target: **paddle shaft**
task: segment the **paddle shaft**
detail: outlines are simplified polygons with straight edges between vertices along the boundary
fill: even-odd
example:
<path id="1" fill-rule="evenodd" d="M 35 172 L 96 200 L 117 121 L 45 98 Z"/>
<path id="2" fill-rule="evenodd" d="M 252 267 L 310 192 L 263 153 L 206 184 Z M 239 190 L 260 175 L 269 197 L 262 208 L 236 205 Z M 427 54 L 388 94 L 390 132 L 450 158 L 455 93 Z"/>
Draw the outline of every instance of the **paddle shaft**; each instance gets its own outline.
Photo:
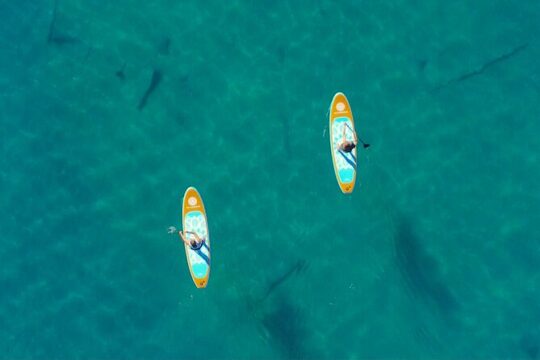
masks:
<path id="1" fill-rule="evenodd" d="M 371 145 L 367 143 L 366 143 L 356 135 L 356 137 L 362 144 L 364 148 L 367 148 Z M 351 131 L 355 133 L 355 132 L 346 122 L 345 124 Z"/>

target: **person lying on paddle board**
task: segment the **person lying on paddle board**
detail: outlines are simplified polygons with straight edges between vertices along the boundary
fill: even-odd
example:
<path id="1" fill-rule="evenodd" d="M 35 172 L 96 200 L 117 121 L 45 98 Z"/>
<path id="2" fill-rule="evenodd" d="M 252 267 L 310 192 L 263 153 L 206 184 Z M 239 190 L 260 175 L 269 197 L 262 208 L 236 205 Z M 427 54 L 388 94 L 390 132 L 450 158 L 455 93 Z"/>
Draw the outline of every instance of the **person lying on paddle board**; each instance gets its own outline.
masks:
<path id="1" fill-rule="evenodd" d="M 348 124 L 344 124 L 343 129 L 343 140 L 339 146 L 339 150 L 340 150 L 346 153 L 351 153 L 353 149 L 357 146 L 359 138 L 358 140 L 356 133 Z M 348 141 L 346 138 L 346 127 L 350 129 L 352 132 L 354 139 L 353 141 Z M 364 148 L 366 148 L 370 146 L 370 145 L 363 142 L 362 143 Z"/>
<path id="2" fill-rule="evenodd" d="M 194 239 L 188 240 L 181 231 L 179 231 L 179 235 L 183 242 L 189 246 L 192 250 L 196 250 L 200 249 L 203 245 L 205 240 L 204 237 L 202 240 L 195 232 L 189 231 L 185 231 L 186 234 L 191 234 L 196 238 Z"/>

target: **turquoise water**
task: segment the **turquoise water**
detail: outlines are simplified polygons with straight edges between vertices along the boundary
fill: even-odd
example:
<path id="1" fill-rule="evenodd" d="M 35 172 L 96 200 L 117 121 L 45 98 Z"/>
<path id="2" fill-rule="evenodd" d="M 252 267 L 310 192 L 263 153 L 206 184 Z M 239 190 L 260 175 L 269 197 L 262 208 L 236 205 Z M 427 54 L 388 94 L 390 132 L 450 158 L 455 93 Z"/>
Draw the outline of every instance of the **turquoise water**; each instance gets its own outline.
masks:
<path id="1" fill-rule="evenodd" d="M 13 359 L 174 359 L 203 359 L 518 358 L 540 358 L 540 272 L 540 169 L 540 76 L 539 1 L 315 1 L 145 1 L 59 0 L 55 13 L 53 1 L 0 1 L 0 107 L 1 137 L 0 358 Z M 358 134 L 373 146 L 358 153 L 359 167 L 357 186 L 352 196 L 340 194 L 330 158 L 326 111 L 336 91 L 345 91 L 354 111 Z M 180 226 L 181 197 L 188 186 L 196 186 L 205 200 L 212 239 L 212 272 L 208 289 L 197 290 L 189 276 L 184 251 L 177 237 L 167 234 L 167 226 Z M 137 109 L 154 73 L 161 79 L 141 110 Z"/>

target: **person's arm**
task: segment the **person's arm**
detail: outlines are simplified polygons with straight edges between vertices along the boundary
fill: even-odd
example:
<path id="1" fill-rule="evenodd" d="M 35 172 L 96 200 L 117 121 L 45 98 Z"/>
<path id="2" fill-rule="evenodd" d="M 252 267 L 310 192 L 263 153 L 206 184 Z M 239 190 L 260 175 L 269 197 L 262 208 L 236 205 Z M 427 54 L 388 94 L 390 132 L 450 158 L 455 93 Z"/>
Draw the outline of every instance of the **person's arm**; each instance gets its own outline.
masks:
<path id="1" fill-rule="evenodd" d="M 179 231 L 179 235 L 181 239 L 185 244 L 190 245 L 189 241 L 187 240 L 182 232 L 183 231 Z"/>
<path id="2" fill-rule="evenodd" d="M 194 235 L 196 241 L 199 243 L 201 242 L 201 240 L 197 233 L 192 231 L 187 231 L 185 232 L 193 235 Z"/>
<path id="3" fill-rule="evenodd" d="M 357 145 L 358 145 L 358 139 L 355 131 L 354 130 L 352 131 L 354 139 L 354 144 Z"/>
<path id="4" fill-rule="evenodd" d="M 354 139 L 354 144 L 357 145 L 358 143 L 358 139 L 355 131 L 347 124 L 346 125 L 351 131 L 353 135 Z M 345 130 L 344 131 L 345 133 Z"/>

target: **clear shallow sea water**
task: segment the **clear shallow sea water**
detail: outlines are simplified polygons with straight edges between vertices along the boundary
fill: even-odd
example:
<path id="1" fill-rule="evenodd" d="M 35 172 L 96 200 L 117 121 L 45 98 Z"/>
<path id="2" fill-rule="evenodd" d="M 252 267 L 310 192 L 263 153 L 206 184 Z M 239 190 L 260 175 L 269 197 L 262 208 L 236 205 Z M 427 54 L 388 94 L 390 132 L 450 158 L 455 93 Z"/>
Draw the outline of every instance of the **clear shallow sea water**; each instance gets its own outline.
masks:
<path id="1" fill-rule="evenodd" d="M 244 1 L 58 1 L 51 42 L 47 43 L 54 1 L 0 1 L 0 135 L 1 139 L 0 358 L 13 359 L 133 359 L 210 359 L 511 358 L 534 359 L 540 357 L 540 229 L 540 137 L 539 3 L 535 1 L 391 1 L 326 1 L 304 2 Z M 350 196 L 342 195 L 335 181 L 328 143 L 326 110 L 335 92 L 345 91 L 353 109 L 359 135 L 373 145 L 360 153 L 357 190 Z M 207 290 L 197 290 L 190 279 L 183 249 L 177 238 L 166 233 L 168 225 L 180 226 L 181 196 L 188 185 L 197 187 L 204 199 L 209 219 L 213 251 L 212 275 Z M 155 69 L 163 78 L 143 109 L 136 109 Z M 510 57 L 504 57 L 523 44 L 527 46 Z M 124 80 L 114 75 L 124 66 Z"/>

